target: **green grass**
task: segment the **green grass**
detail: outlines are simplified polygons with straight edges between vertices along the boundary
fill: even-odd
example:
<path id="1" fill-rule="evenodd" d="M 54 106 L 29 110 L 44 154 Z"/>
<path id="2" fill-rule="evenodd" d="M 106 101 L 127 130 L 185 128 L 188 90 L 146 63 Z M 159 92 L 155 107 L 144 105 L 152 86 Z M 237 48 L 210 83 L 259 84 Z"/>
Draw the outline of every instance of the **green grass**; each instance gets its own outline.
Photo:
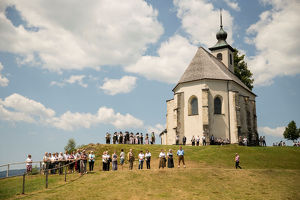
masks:
<path id="1" fill-rule="evenodd" d="M 84 148 L 96 151 L 96 155 L 99 159 L 103 151 L 108 150 L 111 154 L 115 149 L 119 155 L 121 147 L 127 153 L 130 148 L 134 149 L 135 156 L 141 150 L 149 149 L 152 154 L 152 169 L 140 171 L 136 169 L 138 164 L 135 162 L 133 171 L 129 171 L 127 163 L 123 170 L 106 172 L 100 171 L 101 166 L 99 160 L 96 161 L 95 169 L 95 173 L 85 175 L 80 178 L 79 174 L 68 175 L 68 180 L 65 184 L 64 177 L 58 175 L 50 176 L 49 181 L 49 188 L 45 190 L 45 177 L 39 175 L 26 177 L 26 194 L 21 196 L 22 182 L 21 177 L 12 178 L 0 180 L 0 199 L 5 199 L 9 198 L 18 199 L 118 199 L 239 199 L 300 199 L 299 189 L 300 183 L 300 148 L 292 147 L 242 147 L 234 145 L 226 146 L 216 146 L 198 147 L 184 146 L 187 168 L 158 170 L 158 160 L 157 158 L 161 148 L 167 150 L 172 148 L 176 153 L 178 146 L 144 145 L 89 145 Z M 234 170 L 234 155 L 237 151 L 240 154 L 242 170 Z M 177 162 L 175 158 L 175 167 Z"/>

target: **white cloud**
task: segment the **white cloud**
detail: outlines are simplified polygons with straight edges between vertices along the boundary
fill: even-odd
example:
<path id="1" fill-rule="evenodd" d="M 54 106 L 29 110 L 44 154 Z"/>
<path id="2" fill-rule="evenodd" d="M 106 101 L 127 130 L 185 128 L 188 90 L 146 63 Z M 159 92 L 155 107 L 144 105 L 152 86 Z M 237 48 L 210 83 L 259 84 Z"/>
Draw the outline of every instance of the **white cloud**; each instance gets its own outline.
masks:
<path id="1" fill-rule="evenodd" d="M 173 0 L 174 5 L 177 9 L 177 16 L 181 19 L 182 23 L 182 28 L 190 35 L 190 39 L 192 43 L 197 44 L 202 44 L 207 47 L 211 47 L 217 42 L 216 38 L 216 34 L 219 29 L 219 10 L 214 8 L 213 4 L 208 2 L 204 0 Z M 232 34 L 233 18 L 228 11 L 224 10 L 222 11 L 223 19 L 223 25 L 225 30 L 228 34 L 227 42 L 233 43 Z"/>
<path id="2" fill-rule="evenodd" d="M 164 129 L 165 131 L 166 126 L 158 123 L 159 124 L 157 124 L 154 126 L 148 126 L 147 131 L 148 133 L 152 133 L 153 132 L 157 134 L 160 134 Z"/>
<path id="3" fill-rule="evenodd" d="M 72 75 L 67 79 L 65 79 L 61 82 L 52 81 L 50 84 L 52 87 L 52 85 L 56 85 L 60 87 L 62 87 L 66 85 L 67 84 L 73 84 L 77 83 L 79 85 L 85 88 L 88 87 L 88 84 L 84 83 L 83 80 L 86 76 L 84 75 Z"/>
<path id="4" fill-rule="evenodd" d="M 2 69 L 3 71 L 3 66 L 1 62 L 0 63 L 0 85 L 1 87 L 5 87 L 8 86 L 9 80 L 1 74 Z"/>
<path id="5" fill-rule="evenodd" d="M 258 85 L 268 85 L 273 83 L 273 79 L 278 76 L 295 75 L 300 73 L 299 61 L 300 59 L 300 49 L 299 51 L 300 41 L 299 35 L 300 29 L 300 16 L 299 12 L 300 8 L 300 2 L 296 0 L 284 1 L 277 1 L 279 0 L 269 1 L 263 0 L 262 3 L 270 3 L 273 7 L 273 9 L 262 13 L 258 22 L 250 26 L 247 31 L 249 36 L 245 39 L 250 43 L 255 45 L 257 51 L 255 56 L 249 58 L 249 67 L 254 74 L 255 84 Z"/>
<path id="6" fill-rule="evenodd" d="M 278 127 L 274 128 L 266 127 L 258 127 L 258 130 L 259 134 L 263 134 L 261 133 L 268 135 L 280 137 L 283 137 L 283 133 L 285 129 L 285 127 Z"/>
<path id="7" fill-rule="evenodd" d="M 158 56 L 142 56 L 135 64 L 126 66 L 125 69 L 126 71 L 140 74 L 146 77 L 147 79 L 170 83 L 176 83 L 187 67 L 189 63 L 192 59 L 195 53 L 196 53 L 197 47 L 189 43 L 187 39 L 179 35 L 175 35 L 165 42 L 161 44 L 160 48 L 158 50 Z"/>
<path id="8" fill-rule="evenodd" d="M 128 64 L 134 61 L 144 53 L 148 45 L 157 41 L 163 32 L 163 28 L 157 19 L 158 11 L 153 9 L 151 5 L 142 0 L 129 0 L 125 1 L 121 0 L 101 0 L 103 1 L 93 0 L 89 1 L 88 3 L 80 0 L 68 0 L 64 1 L 58 0 L 47 1 L 33 0 L 29 1 L 5 0 L 0 2 L 0 51 L 14 53 L 20 56 L 18 60 L 20 64 L 37 66 L 41 65 L 48 70 L 60 72 L 63 70 L 81 70 L 85 68 L 90 68 L 97 69 L 103 65 L 115 65 Z M 5 15 L 6 6 L 14 6 L 19 12 L 22 18 L 27 24 L 26 26 L 22 25 L 15 27 Z M 34 31 L 26 29 L 26 27 L 36 27 Z"/>
<path id="9" fill-rule="evenodd" d="M 38 102 L 30 99 L 19 94 L 15 93 L 2 100 L 0 98 L 0 105 L 2 105 L 2 110 L 5 109 L 11 114 L 15 113 L 19 115 L 20 113 L 25 116 L 31 117 L 32 118 L 37 117 L 41 119 L 52 117 L 55 115 L 55 111 L 51 109 L 45 107 L 45 106 Z M 13 110 L 10 113 L 9 109 Z M 22 121 L 22 120 L 21 118 L 20 121 Z M 27 121 L 25 120 L 23 120 L 23 121 Z"/>
<path id="10" fill-rule="evenodd" d="M 14 122 L 21 121 L 31 123 L 38 123 L 43 125 L 52 126 L 63 130 L 70 131 L 81 128 L 89 128 L 96 125 L 101 124 L 110 124 L 117 128 L 139 128 L 143 126 L 143 121 L 127 113 L 125 114 L 116 113 L 113 109 L 104 107 L 100 107 L 96 114 L 88 113 L 84 113 L 72 112 L 68 111 L 64 113 L 60 116 L 56 116 L 54 111 L 38 102 L 27 98 L 21 95 L 17 94 L 13 94 L 3 99 L 5 100 L 0 99 L 0 120 L 4 120 Z"/>
<path id="11" fill-rule="evenodd" d="M 104 92 L 110 95 L 115 95 L 121 93 L 128 93 L 132 91 L 135 87 L 137 78 L 132 76 L 124 76 L 120 79 L 109 79 L 107 77 L 104 81 L 104 83 L 100 88 L 104 90 Z"/>
<path id="12" fill-rule="evenodd" d="M 227 5 L 232 9 L 236 11 L 240 11 L 240 8 L 238 4 L 235 0 L 224 0 Z"/>

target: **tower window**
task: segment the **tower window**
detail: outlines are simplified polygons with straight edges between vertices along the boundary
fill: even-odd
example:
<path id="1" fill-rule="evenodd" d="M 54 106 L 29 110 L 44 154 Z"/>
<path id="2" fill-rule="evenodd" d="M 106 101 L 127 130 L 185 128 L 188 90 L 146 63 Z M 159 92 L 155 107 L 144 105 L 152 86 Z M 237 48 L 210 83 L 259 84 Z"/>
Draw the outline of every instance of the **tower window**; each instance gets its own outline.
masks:
<path id="1" fill-rule="evenodd" d="M 222 102 L 220 98 L 221 97 L 215 97 L 214 102 L 214 114 L 221 114 L 222 106 Z"/>
<path id="2" fill-rule="evenodd" d="M 198 115 L 198 102 L 197 97 L 193 96 L 190 98 L 189 105 L 189 115 Z"/>
<path id="3" fill-rule="evenodd" d="M 217 55 L 217 59 L 220 60 L 222 60 L 222 53 L 218 53 Z"/>
<path id="4" fill-rule="evenodd" d="M 232 66 L 232 54 L 230 54 L 230 63 Z"/>

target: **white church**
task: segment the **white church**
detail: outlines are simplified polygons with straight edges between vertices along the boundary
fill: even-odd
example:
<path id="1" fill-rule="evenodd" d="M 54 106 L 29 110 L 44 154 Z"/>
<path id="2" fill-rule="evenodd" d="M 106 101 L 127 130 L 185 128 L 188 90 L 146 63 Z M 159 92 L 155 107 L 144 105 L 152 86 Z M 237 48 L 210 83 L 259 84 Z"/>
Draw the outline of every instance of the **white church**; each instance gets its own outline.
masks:
<path id="1" fill-rule="evenodd" d="M 182 139 L 185 135 L 187 145 L 191 144 L 191 140 L 193 136 L 205 136 L 208 143 L 212 135 L 216 138 L 220 138 L 224 140 L 229 140 L 230 143 L 238 143 L 240 139 L 246 137 L 249 145 L 256 145 L 258 141 L 255 95 L 234 73 L 233 48 L 226 42 L 227 34 L 223 29 L 222 22 L 222 18 L 220 29 L 216 34 L 217 42 L 213 47 L 209 48 L 210 52 L 202 47 L 199 47 L 194 57 L 182 76 L 173 90 L 174 98 L 167 101 L 166 130 L 160 134 L 161 138 L 162 144 L 168 145 L 175 144 L 176 137 L 179 136 L 180 145 L 182 143 Z"/>

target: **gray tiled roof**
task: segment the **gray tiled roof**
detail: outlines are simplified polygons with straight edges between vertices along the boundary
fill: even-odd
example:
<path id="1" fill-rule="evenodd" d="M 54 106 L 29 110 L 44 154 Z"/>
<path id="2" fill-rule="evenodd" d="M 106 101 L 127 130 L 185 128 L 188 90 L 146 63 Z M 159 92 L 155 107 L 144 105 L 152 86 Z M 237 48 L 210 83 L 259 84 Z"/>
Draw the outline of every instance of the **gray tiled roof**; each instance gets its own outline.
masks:
<path id="1" fill-rule="evenodd" d="M 211 79 L 228 80 L 233 81 L 240 85 L 244 88 L 252 93 L 252 92 L 245 84 L 241 82 L 239 78 L 234 75 L 225 65 L 214 56 L 203 48 L 204 47 L 199 47 L 194 57 L 182 76 L 179 81 L 177 85 L 181 83 L 189 82 L 204 79 Z"/>

